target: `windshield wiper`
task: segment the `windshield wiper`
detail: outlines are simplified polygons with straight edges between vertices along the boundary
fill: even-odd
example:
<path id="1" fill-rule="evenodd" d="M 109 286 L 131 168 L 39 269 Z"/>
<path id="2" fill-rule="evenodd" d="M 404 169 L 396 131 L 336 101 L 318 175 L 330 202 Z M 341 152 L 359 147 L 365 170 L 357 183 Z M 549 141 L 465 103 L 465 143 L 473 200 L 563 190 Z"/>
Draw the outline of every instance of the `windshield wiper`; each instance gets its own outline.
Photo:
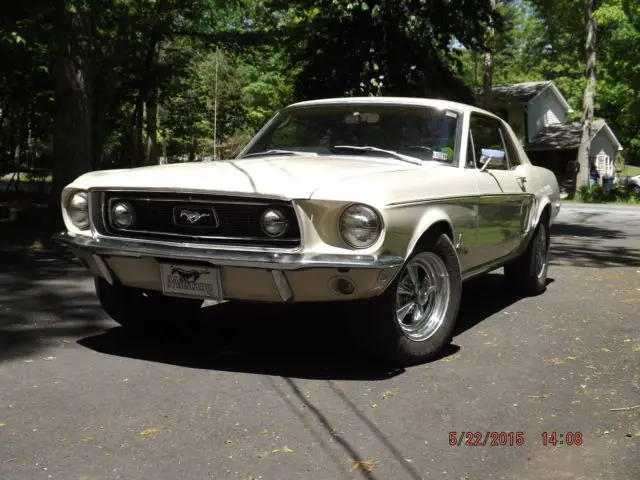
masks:
<path id="1" fill-rule="evenodd" d="M 395 158 L 399 160 L 405 161 L 417 165 L 422 165 L 422 161 L 418 158 L 406 155 L 401 154 L 392 150 L 387 150 L 372 146 L 364 146 L 342 145 L 335 145 L 331 148 L 338 149 L 353 150 L 364 151 L 368 151 L 386 154 Z"/>
<path id="2" fill-rule="evenodd" d="M 302 155 L 317 156 L 317 153 L 313 152 L 301 152 L 297 151 L 274 149 L 269 150 L 265 151 L 250 153 L 245 155 L 241 158 L 245 158 L 253 156 L 281 155 Z"/>

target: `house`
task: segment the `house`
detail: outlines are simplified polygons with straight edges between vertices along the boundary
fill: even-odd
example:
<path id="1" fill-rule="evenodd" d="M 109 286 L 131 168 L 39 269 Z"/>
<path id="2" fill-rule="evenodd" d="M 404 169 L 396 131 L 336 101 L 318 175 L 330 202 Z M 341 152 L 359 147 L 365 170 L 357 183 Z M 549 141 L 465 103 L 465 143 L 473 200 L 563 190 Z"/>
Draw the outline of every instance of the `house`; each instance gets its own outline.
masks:
<path id="1" fill-rule="evenodd" d="M 566 182 L 574 176 L 568 170 L 568 163 L 576 160 L 582 132 L 581 122 L 567 122 L 568 115 L 573 111 L 567 101 L 552 81 L 541 81 L 502 85 L 497 85 L 492 88 L 492 110 L 508 122 L 516 133 L 533 164 L 548 168 L 556 173 L 560 182 L 567 190 L 572 188 L 571 181 Z M 616 155 L 623 148 L 614 133 L 604 120 L 595 120 L 592 127 L 591 148 L 591 160 L 596 166 L 601 178 L 606 175 L 614 175 Z"/>

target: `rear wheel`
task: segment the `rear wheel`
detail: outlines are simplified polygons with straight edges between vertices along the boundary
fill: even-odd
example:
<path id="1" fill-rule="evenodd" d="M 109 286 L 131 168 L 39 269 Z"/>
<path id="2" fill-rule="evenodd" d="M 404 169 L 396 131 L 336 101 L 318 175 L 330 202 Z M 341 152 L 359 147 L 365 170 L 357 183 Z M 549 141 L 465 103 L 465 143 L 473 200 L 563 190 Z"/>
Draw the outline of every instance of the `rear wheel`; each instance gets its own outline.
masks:
<path id="1" fill-rule="evenodd" d="M 449 343 L 458 313 L 461 298 L 462 284 L 458 260 L 453 244 L 445 234 L 439 234 L 424 242 L 420 251 L 412 255 L 392 284 L 378 297 L 359 303 L 354 315 L 352 335 L 373 354 L 396 365 L 406 366 L 426 361 L 434 357 Z"/>
<path id="2" fill-rule="evenodd" d="M 527 248 L 523 254 L 514 261 L 504 267 L 506 282 L 520 294 L 528 296 L 535 296 L 545 291 L 547 278 L 549 262 L 550 237 L 548 216 L 543 215 L 540 219 Z"/>
<path id="3" fill-rule="evenodd" d="M 640 197 L 640 185 L 633 185 L 631 188 L 632 193 L 636 196 L 639 197 Z"/>
<path id="4" fill-rule="evenodd" d="M 164 296 L 159 292 L 123 286 L 118 283 L 110 284 L 103 278 L 97 276 L 94 280 L 96 293 L 101 305 L 108 315 L 119 324 L 130 329 L 149 331 L 160 331 L 172 327 L 180 326 L 180 322 L 187 321 L 196 316 L 204 301 L 200 300 Z"/>

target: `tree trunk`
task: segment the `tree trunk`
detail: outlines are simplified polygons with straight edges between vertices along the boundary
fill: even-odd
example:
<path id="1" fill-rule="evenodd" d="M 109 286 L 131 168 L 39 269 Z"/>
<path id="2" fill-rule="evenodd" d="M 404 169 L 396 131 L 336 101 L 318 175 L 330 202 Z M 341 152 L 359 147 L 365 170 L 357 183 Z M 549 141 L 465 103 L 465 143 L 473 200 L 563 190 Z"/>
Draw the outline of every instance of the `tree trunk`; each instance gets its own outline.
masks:
<path id="1" fill-rule="evenodd" d="M 492 87 L 493 65 L 493 56 L 494 30 L 492 21 L 490 21 L 488 28 L 488 44 L 487 46 L 488 50 L 484 56 L 484 67 L 483 90 L 483 105 L 485 110 L 490 110 L 492 102 Z M 491 13 L 494 14 L 496 10 L 496 0 L 490 0 Z"/>
<path id="2" fill-rule="evenodd" d="M 133 156 L 131 160 L 131 166 L 139 166 L 142 164 L 143 156 L 143 133 L 144 119 L 143 115 L 144 103 L 144 99 L 146 95 L 145 91 L 141 89 L 136 100 L 134 116 L 135 120 L 134 142 L 133 149 Z"/>
<path id="3" fill-rule="evenodd" d="M 84 173 L 91 169 L 91 113 L 91 100 L 87 60 L 80 47 L 84 30 L 83 19 L 79 13 L 67 12 L 63 1 L 56 5 L 57 30 L 64 35 L 58 46 L 53 68 L 55 99 L 53 179 L 52 189 L 53 201 L 51 206 L 55 209 L 59 208 L 60 195 L 62 188 Z"/>
<path id="4" fill-rule="evenodd" d="M 596 22 L 593 16 L 594 0 L 584 0 L 584 4 L 586 39 L 585 43 L 586 63 L 585 74 L 587 81 L 583 99 L 582 122 L 582 134 L 578 152 L 577 162 L 579 166 L 579 170 L 576 180 L 576 189 L 589 184 L 590 165 L 589 160 L 591 149 L 592 126 L 594 110 L 596 79 Z"/>
<path id="5" fill-rule="evenodd" d="M 146 104 L 146 115 L 147 133 L 145 157 L 145 161 L 147 165 L 158 164 L 157 126 L 157 92 L 156 88 L 152 87 L 149 92 Z"/>

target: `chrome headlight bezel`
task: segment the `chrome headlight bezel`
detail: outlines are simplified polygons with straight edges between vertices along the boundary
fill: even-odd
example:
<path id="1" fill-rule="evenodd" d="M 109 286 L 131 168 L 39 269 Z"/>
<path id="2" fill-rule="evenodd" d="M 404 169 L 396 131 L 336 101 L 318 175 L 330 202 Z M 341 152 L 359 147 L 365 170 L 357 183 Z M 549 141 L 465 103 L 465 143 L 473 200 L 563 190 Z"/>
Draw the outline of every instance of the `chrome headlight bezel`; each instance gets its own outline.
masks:
<path id="1" fill-rule="evenodd" d="M 136 217 L 135 210 L 131 202 L 124 200 L 119 200 L 112 203 L 109 210 L 109 214 L 110 222 L 113 227 L 117 229 L 126 229 L 131 227 L 135 223 Z M 128 221 L 121 223 L 117 220 L 120 215 L 117 211 L 119 207 L 125 208 L 128 212 L 120 212 L 127 216 L 128 213 Z"/>
<path id="2" fill-rule="evenodd" d="M 344 208 L 339 218 L 338 226 L 338 230 L 341 240 L 348 246 L 355 249 L 365 249 L 374 245 L 380 238 L 384 227 L 382 217 L 376 209 L 370 206 L 363 204 L 355 203 Z M 356 233 L 357 228 L 362 233 L 366 233 L 365 230 L 369 230 L 369 235 L 364 239 L 360 239 Z"/>
<path id="3" fill-rule="evenodd" d="M 276 208 L 268 208 L 262 215 L 260 221 L 260 226 L 263 233 L 272 238 L 278 238 L 284 235 L 288 228 L 289 224 L 288 220 L 282 211 Z M 278 226 L 282 228 L 278 230 L 271 229 L 275 226 Z"/>
<path id="4" fill-rule="evenodd" d="M 89 207 L 89 199 L 88 192 L 83 190 L 75 192 L 69 196 L 66 205 L 66 212 L 69 220 L 74 227 L 80 230 L 88 230 L 90 226 Z"/>

